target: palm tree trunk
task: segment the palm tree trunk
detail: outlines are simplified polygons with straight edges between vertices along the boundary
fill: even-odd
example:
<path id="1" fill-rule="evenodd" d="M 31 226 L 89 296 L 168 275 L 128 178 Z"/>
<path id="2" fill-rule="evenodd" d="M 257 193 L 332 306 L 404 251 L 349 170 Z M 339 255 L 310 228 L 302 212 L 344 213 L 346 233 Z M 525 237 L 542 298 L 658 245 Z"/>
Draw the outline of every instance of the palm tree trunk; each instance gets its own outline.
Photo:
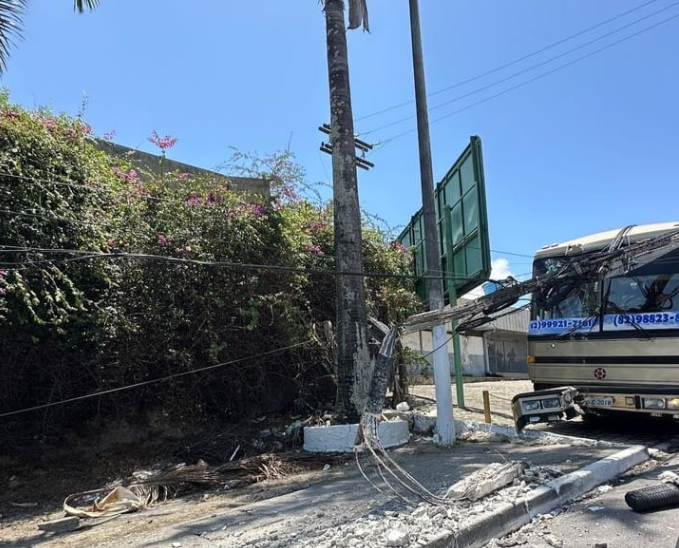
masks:
<path id="1" fill-rule="evenodd" d="M 335 256 L 337 276 L 336 293 L 337 310 L 338 382 L 338 405 L 350 420 L 358 419 L 364 407 L 370 385 L 372 374 L 367 337 L 367 318 L 365 304 L 364 280 L 361 276 L 341 274 L 362 271 L 361 224 L 356 171 L 353 120 L 351 102 L 347 47 L 343 0 L 325 0 L 331 119 L 331 136 L 333 175 Z"/>

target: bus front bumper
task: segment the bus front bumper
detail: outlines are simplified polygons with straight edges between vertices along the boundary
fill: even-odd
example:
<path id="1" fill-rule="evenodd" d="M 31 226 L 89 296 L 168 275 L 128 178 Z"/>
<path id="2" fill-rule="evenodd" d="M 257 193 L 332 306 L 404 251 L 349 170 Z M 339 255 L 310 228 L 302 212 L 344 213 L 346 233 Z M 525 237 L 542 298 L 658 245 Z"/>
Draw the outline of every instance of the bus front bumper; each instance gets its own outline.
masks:
<path id="1" fill-rule="evenodd" d="M 576 402 L 578 390 L 570 386 L 566 386 L 519 394 L 512 398 L 512 408 L 516 431 L 521 432 L 526 425 L 544 422 L 551 422 L 571 419 L 581 414 Z"/>
<path id="2" fill-rule="evenodd" d="M 594 393 L 588 389 L 567 386 L 542 389 L 516 395 L 512 400 L 512 409 L 517 433 L 528 425 L 544 422 L 551 422 L 571 419 L 583 414 L 604 415 L 620 413 L 632 413 L 641 416 L 679 420 L 679 396 L 659 393 L 655 394 L 643 393 L 619 393 L 616 389 Z"/>

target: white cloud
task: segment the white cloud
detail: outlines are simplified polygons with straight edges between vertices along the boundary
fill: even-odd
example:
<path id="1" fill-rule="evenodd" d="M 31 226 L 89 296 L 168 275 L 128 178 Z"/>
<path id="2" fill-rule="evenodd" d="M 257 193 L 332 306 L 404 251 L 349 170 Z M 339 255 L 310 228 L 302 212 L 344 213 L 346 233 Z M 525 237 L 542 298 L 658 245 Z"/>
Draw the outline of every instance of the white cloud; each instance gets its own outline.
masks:
<path id="1" fill-rule="evenodd" d="M 500 258 L 492 261 L 492 269 L 491 273 L 490 278 L 494 280 L 500 280 L 505 279 L 510 276 L 515 276 L 509 264 L 509 260 L 505 258 Z"/>
<path id="2" fill-rule="evenodd" d="M 499 258 L 491 261 L 491 272 L 490 279 L 495 280 L 503 280 L 510 276 L 515 276 L 512 270 L 508 259 L 504 258 Z M 464 295 L 463 298 L 468 299 L 475 299 L 484 295 L 482 286 L 480 286 Z"/>

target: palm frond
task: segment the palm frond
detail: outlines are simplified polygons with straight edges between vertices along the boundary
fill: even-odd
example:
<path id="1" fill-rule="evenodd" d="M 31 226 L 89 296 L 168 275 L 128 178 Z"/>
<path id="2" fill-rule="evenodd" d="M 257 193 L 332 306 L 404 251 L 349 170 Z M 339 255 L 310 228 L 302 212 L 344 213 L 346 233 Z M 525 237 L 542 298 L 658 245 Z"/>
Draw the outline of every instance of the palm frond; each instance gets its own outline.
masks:
<path id="1" fill-rule="evenodd" d="M 21 38 L 21 28 L 23 12 L 26 5 L 26 0 L 0 0 L 0 75 L 5 71 L 10 48 L 13 44 L 13 37 L 17 38 Z"/>
<path id="2" fill-rule="evenodd" d="M 367 4 L 367 0 L 349 0 L 349 24 L 348 28 L 353 30 L 361 26 L 363 26 L 364 31 L 370 32 Z M 319 2 L 325 9 L 326 0 L 319 0 Z"/>
<path id="3" fill-rule="evenodd" d="M 82 14 L 86 9 L 93 10 L 98 6 L 100 0 L 74 0 L 74 10 Z"/>
<path id="4" fill-rule="evenodd" d="M 355 29 L 362 25 L 364 30 L 369 32 L 369 21 L 367 4 L 367 0 L 349 0 L 349 29 Z"/>

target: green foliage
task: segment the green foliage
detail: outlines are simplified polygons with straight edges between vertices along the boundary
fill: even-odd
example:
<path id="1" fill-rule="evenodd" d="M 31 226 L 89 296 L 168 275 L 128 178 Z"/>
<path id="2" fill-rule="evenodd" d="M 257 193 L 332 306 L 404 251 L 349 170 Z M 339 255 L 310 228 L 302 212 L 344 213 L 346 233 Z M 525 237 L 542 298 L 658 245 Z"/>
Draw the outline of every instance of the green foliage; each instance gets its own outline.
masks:
<path id="1" fill-rule="evenodd" d="M 335 318 L 332 213 L 329 205 L 298 197 L 306 191 L 303 171 L 288 153 L 261 157 L 238 153 L 231 171 L 272 180 L 272 199 L 231 190 L 223 177 L 166 173 L 161 176 L 138 172 L 97 150 L 88 126 L 81 121 L 43 111 L 28 112 L 10 104 L 6 94 L 0 96 L 0 344 L 1 412 L 134 384 L 209 366 L 239 361 L 214 370 L 56 408 L 46 415 L 24 415 L 42 425 L 77 417 L 139 417 L 153 409 L 177 421 L 221 416 L 234 417 L 284 408 L 293 404 L 312 407 L 319 401 L 333 401 L 333 380 L 319 342 L 259 357 L 254 356 L 314 339 L 314 325 Z M 418 306 L 408 277 L 411 256 L 367 221 L 363 229 L 365 265 L 368 294 L 370 313 L 391 323 Z M 282 266 L 291 270 L 234 267 L 214 262 Z M 109 256 L 86 257 L 88 251 Z M 169 262 L 162 257 L 186 260 Z"/>

